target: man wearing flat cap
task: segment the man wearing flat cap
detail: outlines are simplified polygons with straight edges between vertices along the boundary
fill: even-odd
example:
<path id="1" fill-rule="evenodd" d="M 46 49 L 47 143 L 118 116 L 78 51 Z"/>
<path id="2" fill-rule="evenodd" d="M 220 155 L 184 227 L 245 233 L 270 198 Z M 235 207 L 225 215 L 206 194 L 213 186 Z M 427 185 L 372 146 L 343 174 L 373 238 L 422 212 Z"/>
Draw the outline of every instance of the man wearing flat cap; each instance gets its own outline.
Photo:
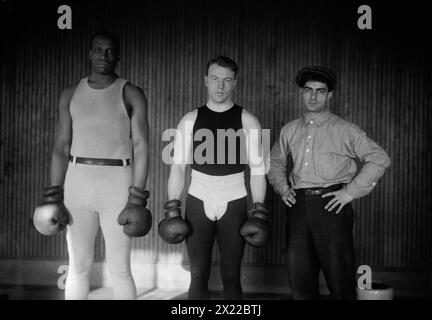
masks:
<path id="1" fill-rule="evenodd" d="M 366 195 L 373 190 L 378 181 L 390 164 L 390 160 L 385 151 L 365 134 L 358 126 L 339 117 L 330 111 L 329 106 L 337 80 L 336 74 L 331 70 L 322 66 L 310 66 L 299 71 L 295 79 L 303 99 L 303 116 L 286 124 L 282 129 L 272 149 L 268 178 L 274 189 L 288 207 L 288 264 L 290 285 L 294 299 L 319 299 L 319 273 L 322 269 L 332 299 L 356 299 L 355 259 L 353 240 L 353 212 L 351 201 Z M 361 160 L 362 166 L 358 173 L 355 159 Z"/>

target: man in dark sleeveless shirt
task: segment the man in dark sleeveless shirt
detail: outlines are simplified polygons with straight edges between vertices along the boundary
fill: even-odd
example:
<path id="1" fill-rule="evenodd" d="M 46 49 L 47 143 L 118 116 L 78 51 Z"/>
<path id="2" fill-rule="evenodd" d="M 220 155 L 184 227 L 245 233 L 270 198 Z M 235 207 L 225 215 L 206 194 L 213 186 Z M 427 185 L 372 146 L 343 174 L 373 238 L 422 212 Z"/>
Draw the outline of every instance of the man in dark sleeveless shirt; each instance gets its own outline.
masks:
<path id="1" fill-rule="evenodd" d="M 90 272 L 93 260 L 95 238 L 100 225 L 105 241 L 107 265 L 115 299 L 136 299 L 136 290 L 130 266 L 131 237 L 145 235 L 151 228 L 151 214 L 145 207 L 149 194 L 145 189 L 148 171 L 148 137 L 147 100 L 141 89 L 120 78 L 114 71 L 119 58 L 119 41 L 117 36 L 109 32 L 100 32 L 93 35 L 89 55 L 91 66 L 91 72 L 89 76 L 66 88 L 61 95 L 59 106 L 59 121 L 52 155 L 51 172 L 51 187 L 44 191 L 44 204 L 36 209 L 34 220 L 35 226 L 42 234 L 52 234 L 61 230 L 67 225 L 66 235 L 69 258 L 69 266 L 65 290 L 65 299 L 87 299 L 89 291 Z"/>
<path id="2" fill-rule="evenodd" d="M 263 246 L 268 237 L 267 211 L 263 206 L 266 190 L 265 170 L 264 161 L 253 165 L 249 156 L 261 149 L 261 127 L 255 116 L 232 102 L 231 96 L 236 84 L 238 66 L 232 59 L 222 56 L 209 60 L 204 79 L 208 92 L 208 100 L 206 105 L 187 113 L 178 124 L 174 150 L 174 158 L 168 182 L 168 201 L 165 205 L 167 219 L 161 222 L 159 230 L 161 237 L 168 242 L 175 243 L 187 237 L 187 250 L 191 267 L 191 281 L 188 294 L 189 299 L 209 299 L 208 282 L 211 267 L 212 249 L 216 238 L 220 254 L 220 267 L 225 299 L 242 299 L 242 290 L 240 280 L 240 268 L 244 250 L 245 240 L 253 246 Z M 186 202 L 185 222 L 181 219 L 180 200 L 185 183 L 187 163 L 191 164 L 191 181 Z M 247 194 L 244 177 L 247 163 L 251 169 L 250 182 L 251 196 L 254 204 L 248 219 L 247 206 Z M 177 241 L 176 236 L 181 236 Z"/>

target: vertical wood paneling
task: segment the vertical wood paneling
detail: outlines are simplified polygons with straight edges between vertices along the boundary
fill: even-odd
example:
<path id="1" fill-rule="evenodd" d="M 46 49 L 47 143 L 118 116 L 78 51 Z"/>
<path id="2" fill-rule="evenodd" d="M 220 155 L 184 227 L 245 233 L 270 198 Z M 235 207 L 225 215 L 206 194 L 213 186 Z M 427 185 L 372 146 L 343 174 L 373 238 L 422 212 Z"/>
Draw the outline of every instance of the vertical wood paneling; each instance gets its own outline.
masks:
<path id="1" fill-rule="evenodd" d="M 58 99 L 63 88 L 88 74 L 89 39 L 93 30 L 100 27 L 109 28 L 120 35 L 122 55 L 117 72 L 145 91 L 149 105 L 150 140 L 149 205 L 154 214 L 153 231 L 146 237 L 133 240 L 133 259 L 156 262 L 187 261 L 184 244 L 173 246 L 162 242 L 157 233 L 157 225 L 162 218 L 169 167 L 161 161 L 162 150 L 169 143 L 161 141 L 162 133 L 168 128 L 173 128 L 185 113 L 205 103 L 204 71 L 207 59 L 218 54 L 224 54 L 238 60 L 240 71 L 234 100 L 257 116 L 263 128 L 271 129 L 271 143 L 276 140 L 283 125 L 301 115 L 301 101 L 293 80 L 298 69 L 310 64 L 326 64 L 339 74 L 339 83 L 332 102 L 334 112 L 360 126 L 390 154 L 392 165 L 371 195 L 353 202 L 356 213 L 355 235 L 358 263 L 382 269 L 432 270 L 431 170 L 432 159 L 430 148 L 431 65 L 423 43 L 401 30 L 378 24 L 378 30 L 361 32 L 356 28 L 356 7 L 332 5 L 319 1 L 315 7 L 293 2 L 284 6 L 277 2 L 262 4 L 236 1 L 224 12 L 204 1 L 188 2 L 149 2 L 139 9 L 131 2 L 97 2 L 73 4 L 73 31 L 59 31 L 51 14 L 56 12 L 57 6 L 33 7 L 34 14 L 25 19 L 12 19 L 23 12 L 9 3 L 3 4 L 12 6 L 10 25 L 17 31 L 3 39 L 1 61 L 0 200 L 0 257 L 11 258 L 66 259 L 67 255 L 65 236 L 43 237 L 34 230 L 31 221 L 33 209 L 39 200 L 42 189 L 49 181 L 49 166 L 58 114 Z M 272 212 L 273 237 L 269 245 L 262 249 L 246 248 L 243 264 L 248 265 L 286 265 L 285 230 L 286 215 L 282 204 L 269 185 L 267 203 Z M 104 239 L 99 235 L 96 242 L 95 260 L 104 259 Z M 216 251 L 213 257 L 215 265 L 220 260 Z"/>

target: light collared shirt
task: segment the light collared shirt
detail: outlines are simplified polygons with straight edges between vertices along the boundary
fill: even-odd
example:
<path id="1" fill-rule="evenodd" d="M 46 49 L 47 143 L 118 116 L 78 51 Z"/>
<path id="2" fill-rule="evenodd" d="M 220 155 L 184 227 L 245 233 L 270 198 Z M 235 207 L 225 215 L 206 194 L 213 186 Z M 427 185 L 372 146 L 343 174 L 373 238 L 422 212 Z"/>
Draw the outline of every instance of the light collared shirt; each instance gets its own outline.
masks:
<path id="1" fill-rule="evenodd" d="M 342 119 L 328 110 L 317 115 L 313 115 L 306 113 L 300 118 L 288 123 L 282 128 L 279 138 L 273 145 L 270 158 L 270 169 L 267 176 L 275 191 L 281 195 L 289 189 L 288 179 L 293 189 L 319 187 L 325 187 L 341 183 L 346 184 L 346 191 L 354 198 L 362 197 L 372 191 L 379 179 L 390 165 L 390 159 L 386 152 L 376 143 L 368 137 L 358 126 Z M 362 166 L 357 175 L 356 157 L 361 161 Z M 293 165 L 287 176 L 287 170 Z"/>

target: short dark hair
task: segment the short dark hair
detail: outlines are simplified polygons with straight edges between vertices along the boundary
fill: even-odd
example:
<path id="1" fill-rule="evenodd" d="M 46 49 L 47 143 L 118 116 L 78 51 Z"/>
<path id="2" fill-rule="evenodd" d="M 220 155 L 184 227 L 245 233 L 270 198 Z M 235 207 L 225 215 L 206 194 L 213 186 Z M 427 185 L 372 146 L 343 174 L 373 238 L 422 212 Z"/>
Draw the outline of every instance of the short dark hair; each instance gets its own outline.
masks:
<path id="1" fill-rule="evenodd" d="M 118 36 L 114 33 L 109 31 L 103 30 L 99 30 L 95 32 L 94 32 L 91 38 L 90 45 L 93 46 L 93 42 L 95 38 L 99 37 L 106 38 L 112 41 L 112 42 L 117 53 L 120 51 L 120 41 Z"/>
<path id="2" fill-rule="evenodd" d="M 234 72 L 234 77 L 236 78 L 239 68 L 236 62 L 233 60 L 225 56 L 220 55 L 220 56 L 215 57 L 210 59 L 207 64 L 206 71 L 206 75 L 208 75 L 208 71 L 210 67 L 212 64 L 216 64 L 222 67 L 228 68 Z"/>

